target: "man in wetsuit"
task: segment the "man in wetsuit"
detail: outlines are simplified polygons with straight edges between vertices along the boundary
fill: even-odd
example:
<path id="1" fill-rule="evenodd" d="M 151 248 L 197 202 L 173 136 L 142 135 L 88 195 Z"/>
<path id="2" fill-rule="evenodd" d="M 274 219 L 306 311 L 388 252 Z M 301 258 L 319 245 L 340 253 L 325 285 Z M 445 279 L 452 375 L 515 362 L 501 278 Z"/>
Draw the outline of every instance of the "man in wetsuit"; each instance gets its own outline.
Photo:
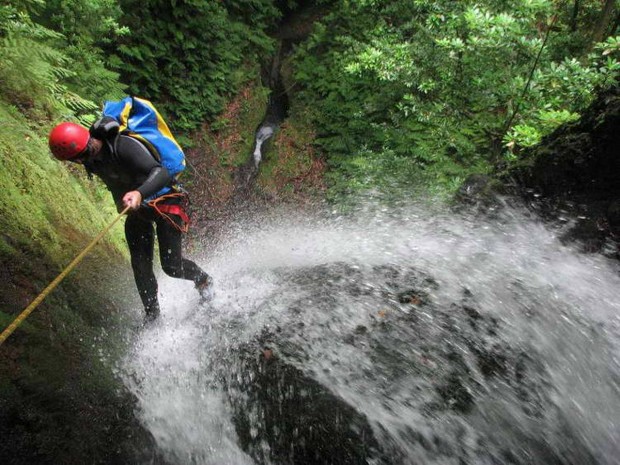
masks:
<path id="1" fill-rule="evenodd" d="M 150 322 L 158 317 L 160 310 L 157 296 L 158 286 L 153 269 L 154 225 L 157 233 L 162 268 L 169 276 L 193 281 L 204 301 L 212 298 L 212 279 L 192 261 L 182 257 L 182 226 L 183 220 L 179 215 L 160 215 L 154 206 L 146 204 L 145 200 L 159 192 L 165 187 L 173 185 L 173 178 L 166 169 L 141 142 L 131 137 L 118 133 L 118 124 L 113 119 L 104 117 L 93 125 L 90 130 L 73 123 L 60 123 L 50 132 L 49 145 L 54 156 L 60 160 L 66 160 L 84 165 L 87 171 L 99 177 L 111 192 L 119 212 L 127 207 L 131 209 L 125 223 L 125 235 L 129 247 L 135 280 L 146 314 L 145 321 Z"/>

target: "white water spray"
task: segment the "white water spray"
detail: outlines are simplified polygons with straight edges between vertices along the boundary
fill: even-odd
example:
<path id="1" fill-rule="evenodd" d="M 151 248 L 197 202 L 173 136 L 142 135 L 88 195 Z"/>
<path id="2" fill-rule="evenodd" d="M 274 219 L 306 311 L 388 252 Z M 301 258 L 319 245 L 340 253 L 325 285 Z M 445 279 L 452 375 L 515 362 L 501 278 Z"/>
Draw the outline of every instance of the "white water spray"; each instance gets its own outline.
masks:
<path id="1" fill-rule="evenodd" d="M 493 221 L 426 210 L 412 206 L 395 209 L 373 208 L 345 218 L 333 216 L 326 219 L 284 217 L 259 226 L 238 225 L 202 265 L 216 280 L 216 297 L 210 306 L 201 308 L 191 284 L 160 276 L 163 316 L 160 324 L 142 333 L 123 367 L 125 382 L 139 399 L 140 417 L 172 464 L 251 464 L 263 460 L 243 449 L 223 377 L 238 377 L 240 347 L 250 344 L 268 329 L 283 328 L 282 341 L 273 341 L 277 354 L 366 417 L 379 441 L 398 456 L 400 463 L 434 464 L 459 463 L 586 463 L 617 464 L 620 453 L 620 307 L 617 291 L 620 287 L 617 264 L 599 256 L 581 254 L 557 240 L 558 233 L 524 214 L 507 208 Z M 480 334 L 481 341 L 497 341 L 500 356 L 519 361 L 507 367 L 503 376 L 487 376 L 463 334 L 478 335 L 455 307 L 468 295 L 480 321 L 497 322 L 497 335 Z M 450 405 L 435 409 L 442 392 L 437 379 L 451 379 L 450 354 L 457 355 L 466 377 L 459 386 L 470 400 L 461 411 Z M 430 303 L 427 307 L 400 303 L 389 293 L 406 289 L 410 274 L 428 276 L 434 285 L 410 285 Z M 268 440 L 262 439 L 262 455 L 275 463 L 287 463 L 273 456 Z M 265 419 L 250 417 L 252 436 L 257 437 Z M 333 273 L 335 263 L 349 271 L 340 275 Z M 530 365 L 525 376 L 519 371 L 524 359 Z M 523 386 L 514 383 L 526 376 Z"/>

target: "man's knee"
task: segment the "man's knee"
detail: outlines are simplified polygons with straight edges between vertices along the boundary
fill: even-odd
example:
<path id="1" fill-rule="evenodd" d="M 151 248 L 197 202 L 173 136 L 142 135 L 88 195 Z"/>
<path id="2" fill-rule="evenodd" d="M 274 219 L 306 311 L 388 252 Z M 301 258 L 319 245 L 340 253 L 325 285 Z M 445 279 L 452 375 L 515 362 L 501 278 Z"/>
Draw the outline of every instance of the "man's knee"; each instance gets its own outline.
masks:
<path id="1" fill-rule="evenodd" d="M 166 262 L 162 263 L 162 268 L 165 273 L 170 276 L 173 277 L 177 278 L 182 276 L 183 272 L 183 270 L 182 265 L 178 265 L 174 263 L 171 263 Z"/>

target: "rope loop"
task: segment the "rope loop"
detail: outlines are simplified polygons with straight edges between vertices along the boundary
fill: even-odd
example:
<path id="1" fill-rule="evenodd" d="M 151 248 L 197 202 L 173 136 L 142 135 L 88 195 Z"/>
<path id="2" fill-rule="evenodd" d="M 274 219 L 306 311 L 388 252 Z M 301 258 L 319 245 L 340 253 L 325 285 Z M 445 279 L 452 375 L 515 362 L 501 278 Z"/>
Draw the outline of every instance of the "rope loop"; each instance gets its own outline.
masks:
<path id="1" fill-rule="evenodd" d="M 187 192 L 173 192 L 175 193 L 165 194 L 147 202 L 147 205 L 151 207 L 171 225 L 176 229 L 183 233 L 188 233 L 190 222 L 189 212 L 190 202 Z"/>

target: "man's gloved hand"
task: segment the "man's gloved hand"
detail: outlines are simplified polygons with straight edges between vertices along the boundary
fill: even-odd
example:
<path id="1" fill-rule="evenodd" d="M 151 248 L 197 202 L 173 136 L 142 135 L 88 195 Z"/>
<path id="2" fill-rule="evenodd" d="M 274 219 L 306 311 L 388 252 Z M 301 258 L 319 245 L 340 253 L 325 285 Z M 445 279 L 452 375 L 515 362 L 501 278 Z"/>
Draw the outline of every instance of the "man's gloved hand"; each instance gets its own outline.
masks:
<path id="1" fill-rule="evenodd" d="M 122 200 L 125 207 L 130 207 L 133 211 L 139 208 L 141 204 L 142 200 L 142 194 L 138 191 L 130 191 L 124 195 Z"/>

